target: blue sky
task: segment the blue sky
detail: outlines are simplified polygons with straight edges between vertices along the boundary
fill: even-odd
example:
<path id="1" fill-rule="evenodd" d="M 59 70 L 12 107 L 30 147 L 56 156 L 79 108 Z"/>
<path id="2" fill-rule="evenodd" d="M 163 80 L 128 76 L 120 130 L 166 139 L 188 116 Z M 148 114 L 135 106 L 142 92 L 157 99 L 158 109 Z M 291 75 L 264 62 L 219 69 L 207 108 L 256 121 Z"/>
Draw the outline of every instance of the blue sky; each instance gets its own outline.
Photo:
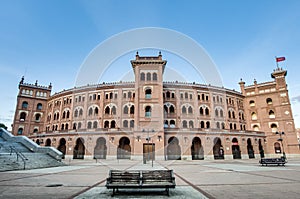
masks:
<path id="1" fill-rule="evenodd" d="M 252 84 L 255 77 L 258 82 L 272 81 L 270 74 L 276 66 L 274 56 L 286 56 L 286 61 L 279 64 L 288 71 L 287 80 L 296 126 L 300 128 L 300 82 L 298 78 L 300 71 L 298 65 L 300 61 L 299 51 L 300 41 L 300 1 L 259 0 L 243 1 L 238 0 L 216 1 L 212 0 L 178 1 L 148 1 L 144 0 L 138 1 L 123 0 L 113 1 L 90 1 L 53 0 L 49 1 L 27 0 L 0 0 L 0 88 L 2 92 L 0 99 L 0 122 L 4 123 L 9 126 L 12 122 L 20 78 L 25 75 L 25 82 L 33 83 L 37 80 L 43 85 L 53 84 L 53 93 L 73 87 L 80 66 L 89 53 L 101 42 L 116 34 L 133 28 L 154 27 L 168 28 L 182 33 L 197 41 L 209 54 L 216 64 L 223 80 L 224 86 L 231 89 L 239 90 L 238 80 L 242 77 L 246 84 Z M 200 77 L 193 76 L 192 70 L 186 70 L 189 66 L 185 61 L 167 52 L 163 52 L 164 58 L 168 60 L 168 66 L 175 68 L 189 81 L 202 81 Z M 134 58 L 134 51 L 120 58 L 113 64 L 113 68 L 131 71 L 129 60 Z M 112 76 L 111 72 L 103 77 L 103 81 L 118 81 L 119 76 Z M 148 51 L 141 52 L 148 55 L 157 54 L 156 50 Z M 191 71 L 190 75 L 187 71 Z"/>

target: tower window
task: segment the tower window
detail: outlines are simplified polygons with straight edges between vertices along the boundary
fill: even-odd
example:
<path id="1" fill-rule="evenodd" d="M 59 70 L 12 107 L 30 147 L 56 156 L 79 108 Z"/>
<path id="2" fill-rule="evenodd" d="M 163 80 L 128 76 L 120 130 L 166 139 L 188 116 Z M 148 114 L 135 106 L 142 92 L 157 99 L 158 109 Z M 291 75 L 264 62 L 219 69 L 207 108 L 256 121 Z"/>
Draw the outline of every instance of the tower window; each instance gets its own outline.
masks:
<path id="1" fill-rule="evenodd" d="M 152 77 L 153 75 L 153 81 L 157 81 L 157 73 L 153 73 Z"/>
<path id="2" fill-rule="evenodd" d="M 145 81 L 145 73 L 141 73 L 140 75 L 140 79 L 141 81 Z"/>
<path id="3" fill-rule="evenodd" d="M 151 106 L 146 106 L 145 109 L 145 117 L 151 117 Z"/>

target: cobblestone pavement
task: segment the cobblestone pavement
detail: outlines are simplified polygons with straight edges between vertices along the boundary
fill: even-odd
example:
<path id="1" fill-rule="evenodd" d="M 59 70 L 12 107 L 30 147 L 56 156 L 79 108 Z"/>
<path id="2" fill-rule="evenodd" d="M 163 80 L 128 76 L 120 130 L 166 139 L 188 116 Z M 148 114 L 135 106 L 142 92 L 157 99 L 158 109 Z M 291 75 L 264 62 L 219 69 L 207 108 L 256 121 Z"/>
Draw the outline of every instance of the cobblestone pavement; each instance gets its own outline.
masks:
<path id="1" fill-rule="evenodd" d="M 0 172 L 0 198 L 20 198 L 24 199 L 29 198 L 110 198 L 112 191 L 105 188 L 105 182 L 110 169 L 173 169 L 175 173 L 176 183 L 176 188 L 170 190 L 170 197 L 168 197 L 160 190 L 156 191 L 148 190 L 134 190 L 136 191 L 125 190 L 113 198 L 219 198 L 299 198 L 300 192 L 300 159 L 291 159 L 284 167 L 280 166 L 260 166 L 257 159 L 254 160 L 229 160 L 207 161 L 206 160 L 192 161 L 183 160 L 177 161 L 155 161 L 152 168 L 151 161 L 144 165 L 142 161 L 122 160 L 105 160 L 97 162 L 90 160 L 77 160 L 65 161 L 69 166 L 41 169 L 18 171 Z"/>

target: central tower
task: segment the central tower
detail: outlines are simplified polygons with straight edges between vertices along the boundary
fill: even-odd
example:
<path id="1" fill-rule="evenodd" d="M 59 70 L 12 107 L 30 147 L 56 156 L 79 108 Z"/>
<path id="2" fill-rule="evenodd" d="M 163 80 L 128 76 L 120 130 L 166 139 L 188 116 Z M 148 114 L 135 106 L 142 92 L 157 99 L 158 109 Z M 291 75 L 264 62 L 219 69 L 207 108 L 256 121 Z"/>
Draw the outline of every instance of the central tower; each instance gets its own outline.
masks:
<path id="1" fill-rule="evenodd" d="M 140 57 L 137 51 L 136 59 L 131 61 L 135 76 L 135 91 L 136 95 L 135 100 L 135 130 L 135 137 L 138 137 L 140 141 L 143 145 L 139 144 L 139 142 L 135 142 L 135 151 L 143 151 L 144 157 L 146 152 L 148 154 L 150 149 L 152 156 L 154 151 L 158 155 L 162 155 L 163 157 L 164 152 L 163 147 L 164 149 L 163 123 L 164 125 L 163 104 L 163 74 L 167 61 L 162 59 L 161 52 L 158 56 L 154 56 Z"/>

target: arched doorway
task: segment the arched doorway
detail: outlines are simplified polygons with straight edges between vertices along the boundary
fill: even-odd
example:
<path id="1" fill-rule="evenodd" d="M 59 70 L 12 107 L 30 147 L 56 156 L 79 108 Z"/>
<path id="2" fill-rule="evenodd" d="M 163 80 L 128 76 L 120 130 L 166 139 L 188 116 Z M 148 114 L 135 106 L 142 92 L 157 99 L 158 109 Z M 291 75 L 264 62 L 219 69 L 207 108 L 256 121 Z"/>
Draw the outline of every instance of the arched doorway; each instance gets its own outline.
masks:
<path id="1" fill-rule="evenodd" d="M 85 151 L 84 140 L 83 138 L 79 138 L 76 140 L 76 144 L 73 151 L 73 159 L 84 159 Z"/>
<path id="2" fill-rule="evenodd" d="M 51 139 L 48 138 L 46 141 L 45 146 L 51 146 Z"/>
<path id="3" fill-rule="evenodd" d="M 259 139 L 258 144 L 259 144 L 258 148 L 259 146 L 259 151 L 261 159 L 262 158 L 264 158 L 264 151 L 261 141 L 261 139 Z"/>
<path id="4" fill-rule="evenodd" d="M 167 152 L 167 160 L 181 160 L 181 148 L 180 148 L 178 139 L 175 137 L 171 137 L 171 139 L 170 137 L 168 141 Z"/>
<path id="5" fill-rule="evenodd" d="M 94 159 L 106 159 L 107 151 L 106 141 L 105 138 L 101 137 L 97 139 L 95 148 L 94 149 Z"/>
<path id="6" fill-rule="evenodd" d="M 125 137 L 122 137 L 119 141 L 119 143 L 117 151 L 117 159 L 130 159 L 131 155 L 131 151 L 130 142 L 129 138 Z"/>
<path id="7" fill-rule="evenodd" d="M 237 138 L 233 138 L 232 141 L 232 151 L 233 159 L 241 159 L 241 153 Z"/>
<path id="8" fill-rule="evenodd" d="M 40 140 L 38 138 L 36 141 L 36 144 L 40 145 Z"/>
<path id="9" fill-rule="evenodd" d="M 221 141 L 222 140 L 218 137 L 217 136 L 214 140 L 214 144 L 213 149 L 214 159 L 224 159 L 224 151 Z"/>
<path id="10" fill-rule="evenodd" d="M 62 152 L 63 156 L 62 155 L 63 160 L 65 158 L 66 150 L 66 140 L 63 138 L 61 138 L 59 142 L 59 145 L 57 149 L 61 152 Z"/>
<path id="11" fill-rule="evenodd" d="M 191 151 L 192 159 L 193 160 L 203 160 L 204 158 L 204 152 L 203 147 L 201 143 L 201 139 L 198 137 L 194 137 L 192 141 Z"/>
<path id="12" fill-rule="evenodd" d="M 251 140 L 249 137 L 247 140 L 247 147 L 248 155 L 250 159 L 253 158 L 255 158 L 254 152 Z"/>

